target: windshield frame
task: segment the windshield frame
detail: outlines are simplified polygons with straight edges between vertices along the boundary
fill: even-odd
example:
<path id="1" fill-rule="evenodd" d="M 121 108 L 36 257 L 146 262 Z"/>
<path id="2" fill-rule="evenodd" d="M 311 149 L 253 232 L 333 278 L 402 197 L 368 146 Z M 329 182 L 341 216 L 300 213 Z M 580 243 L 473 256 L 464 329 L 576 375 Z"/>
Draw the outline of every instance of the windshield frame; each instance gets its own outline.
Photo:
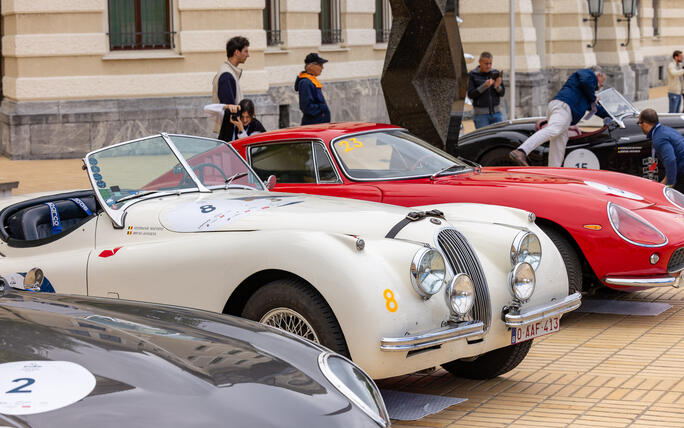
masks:
<path id="1" fill-rule="evenodd" d="M 329 150 L 334 156 L 339 168 L 348 179 L 353 181 L 362 182 L 396 181 L 401 180 L 431 177 L 435 173 L 428 173 L 387 178 L 359 178 L 355 177 L 348 172 L 344 163 L 339 156 L 334 145 L 338 140 L 349 138 L 351 136 L 355 136 L 367 134 L 387 132 L 405 132 L 411 134 L 407 129 L 403 128 L 391 127 L 393 128 L 376 128 L 376 129 L 345 134 L 334 138 L 329 141 Z M 456 157 L 455 158 L 454 164 L 462 163 L 467 167 L 462 170 L 458 171 L 458 173 L 474 170 L 474 168 Z M 442 150 L 425 142 L 428 150 L 432 151 L 438 156 L 441 154 L 435 150 Z M 423 141 L 420 137 L 414 136 L 414 137 Z M 446 158 L 450 161 L 452 159 Z"/>
<path id="2" fill-rule="evenodd" d="M 630 102 L 618 91 L 614 88 L 611 87 L 601 91 L 596 94 L 599 99 L 599 103 L 606 111 L 613 120 L 617 123 L 620 128 L 624 128 L 626 127 L 623 120 L 624 118 L 629 117 L 640 114 L 640 110 L 639 110 Z M 619 116 L 614 116 L 612 112 L 606 108 L 601 101 L 601 95 L 606 93 L 614 94 L 618 97 L 622 99 L 630 108 L 631 106 L 631 111 L 625 113 Z"/>
<path id="3" fill-rule="evenodd" d="M 187 193 L 210 193 L 214 190 L 227 188 L 223 185 L 205 186 L 199 179 L 187 161 L 172 141 L 173 136 L 193 138 L 200 140 L 210 140 L 214 142 L 219 142 L 228 147 L 257 181 L 258 188 L 253 190 L 267 190 L 262 181 L 249 165 L 229 143 L 213 138 L 183 134 L 170 134 L 163 132 L 107 146 L 87 153 L 83 159 L 85 169 L 94 194 L 100 205 L 113 222 L 115 228 L 119 229 L 124 227 L 127 210 L 130 206 L 139 202 L 168 195 L 179 195 Z M 195 185 L 197 187 L 171 190 L 156 191 L 147 195 L 125 201 L 118 209 L 112 209 L 106 202 L 98 190 L 93 174 L 89 160 L 92 155 L 117 147 L 150 139 L 159 136 L 161 137 Z"/>

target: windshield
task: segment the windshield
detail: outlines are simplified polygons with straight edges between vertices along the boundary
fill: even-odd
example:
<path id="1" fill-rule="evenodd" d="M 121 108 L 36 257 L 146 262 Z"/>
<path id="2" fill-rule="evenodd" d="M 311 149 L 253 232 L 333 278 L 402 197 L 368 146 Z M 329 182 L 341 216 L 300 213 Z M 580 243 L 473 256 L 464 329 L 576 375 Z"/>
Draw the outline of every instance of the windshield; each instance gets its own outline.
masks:
<path id="1" fill-rule="evenodd" d="M 354 179 L 367 180 L 373 180 L 407 178 L 432 175 L 442 170 L 446 174 L 471 169 L 467 164 L 402 130 L 390 131 L 386 130 L 340 138 L 332 142 L 331 146 L 347 175 Z"/>
<path id="2" fill-rule="evenodd" d="M 637 109 L 628 101 L 614 88 L 609 88 L 598 93 L 599 102 L 617 123 L 622 127 L 624 127 L 622 120 L 625 117 L 639 114 L 639 110 Z"/>
<path id="3" fill-rule="evenodd" d="M 113 214 L 124 208 L 135 199 L 161 192 L 188 192 L 235 186 L 263 190 L 263 184 L 231 146 L 221 141 L 207 138 L 164 134 L 123 143 L 92 152 L 86 156 L 85 161 L 93 187 L 113 220 L 120 224 L 121 214 Z"/>

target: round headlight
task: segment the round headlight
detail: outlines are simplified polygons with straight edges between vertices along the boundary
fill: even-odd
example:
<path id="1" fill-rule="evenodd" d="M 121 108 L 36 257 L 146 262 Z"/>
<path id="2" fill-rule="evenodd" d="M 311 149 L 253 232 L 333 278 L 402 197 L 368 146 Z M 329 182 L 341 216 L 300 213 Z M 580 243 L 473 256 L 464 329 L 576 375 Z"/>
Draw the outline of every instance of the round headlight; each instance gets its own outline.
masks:
<path id="1" fill-rule="evenodd" d="M 434 249 L 422 248 L 415 255 L 411 265 L 411 277 L 414 288 L 419 295 L 426 299 L 439 292 L 445 281 L 446 275 L 446 264 L 444 259 L 440 252 Z"/>
<path id="2" fill-rule="evenodd" d="M 684 210 L 684 194 L 678 191 L 673 188 L 665 186 L 664 189 L 664 196 L 674 205 L 683 210 Z"/>
<path id="3" fill-rule="evenodd" d="M 511 262 L 513 266 L 523 262 L 529 263 L 535 271 L 539 267 L 542 255 L 541 244 L 539 239 L 535 233 L 524 231 L 517 234 L 511 245 Z"/>
<path id="4" fill-rule="evenodd" d="M 318 356 L 318 363 L 322 373 L 331 382 L 333 386 L 371 418 L 382 427 L 388 427 L 390 420 L 384 402 L 378 388 L 371 378 L 359 367 L 347 359 L 339 355 L 323 352 Z"/>
<path id="5" fill-rule="evenodd" d="M 472 280 L 466 273 L 459 273 L 450 283 L 447 289 L 447 293 L 449 306 L 452 312 L 462 317 L 469 313 L 473 306 L 475 295 L 475 288 Z"/>
<path id="6" fill-rule="evenodd" d="M 535 288 L 535 274 L 534 270 L 530 264 L 525 262 L 516 264 L 511 274 L 511 279 L 510 283 L 513 295 L 516 298 L 522 302 L 527 301 L 533 293 Z"/>

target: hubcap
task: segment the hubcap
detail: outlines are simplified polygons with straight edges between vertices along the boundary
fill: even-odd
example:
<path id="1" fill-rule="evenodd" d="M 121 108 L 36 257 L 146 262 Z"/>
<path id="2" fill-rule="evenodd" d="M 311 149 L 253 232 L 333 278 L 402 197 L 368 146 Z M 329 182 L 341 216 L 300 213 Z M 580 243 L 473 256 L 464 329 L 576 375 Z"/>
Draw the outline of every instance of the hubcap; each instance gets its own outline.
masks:
<path id="1" fill-rule="evenodd" d="M 299 313 L 288 308 L 279 307 L 271 310 L 264 315 L 260 320 L 261 323 L 295 334 L 316 343 L 320 343 L 318 338 L 314 330 L 307 320 Z"/>

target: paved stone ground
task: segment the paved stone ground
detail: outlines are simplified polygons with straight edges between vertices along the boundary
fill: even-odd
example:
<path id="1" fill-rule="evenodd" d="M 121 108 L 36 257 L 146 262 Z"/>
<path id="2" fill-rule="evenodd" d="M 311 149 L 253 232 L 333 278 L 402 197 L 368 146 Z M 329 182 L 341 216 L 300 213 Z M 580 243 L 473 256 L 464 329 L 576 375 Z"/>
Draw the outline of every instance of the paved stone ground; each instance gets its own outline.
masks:
<path id="1" fill-rule="evenodd" d="M 394 427 L 585 427 L 684 427 L 684 290 L 668 288 L 633 293 L 601 292 L 599 298 L 669 303 L 673 307 L 658 316 L 633 316 L 584 313 L 570 313 L 562 319 L 560 332 L 536 340 L 524 362 L 511 372 L 492 380 L 480 381 L 455 378 L 441 368 L 430 374 L 415 374 L 379 381 L 380 388 L 427 394 L 448 395 L 469 400 L 415 422 L 394 421 Z"/>

